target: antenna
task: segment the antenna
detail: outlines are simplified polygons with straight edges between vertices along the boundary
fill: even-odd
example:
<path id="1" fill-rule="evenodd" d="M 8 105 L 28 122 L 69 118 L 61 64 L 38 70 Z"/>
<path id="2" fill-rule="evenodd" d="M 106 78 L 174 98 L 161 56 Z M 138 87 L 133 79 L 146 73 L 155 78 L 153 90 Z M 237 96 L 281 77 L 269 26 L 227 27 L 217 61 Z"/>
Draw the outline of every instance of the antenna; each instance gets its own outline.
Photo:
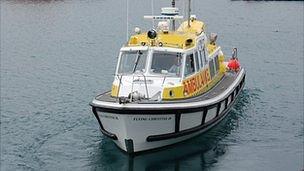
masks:
<path id="1" fill-rule="evenodd" d="M 175 31 L 175 20 L 173 20 L 172 23 L 172 30 Z M 172 7 L 175 8 L 175 0 L 172 0 Z"/>
<path id="2" fill-rule="evenodd" d="M 191 0 L 188 0 L 188 11 L 187 15 L 188 23 L 188 27 L 190 27 L 190 20 L 191 6 Z"/>
<path id="3" fill-rule="evenodd" d="M 154 16 L 154 2 L 155 1 L 151 0 L 151 6 L 152 16 Z M 152 26 L 154 29 L 155 24 L 153 19 L 152 22 L 153 26 Z"/>
<path id="4" fill-rule="evenodd" d="M 129 31 L 128 33 L 129 29 L 128 27 L 129 23 L 129 14 L 128 9 L 129 11 L 128 7 L 129 8 L 128 4 L 128 0 L 126 0 L 126 9 L 127 7 L 126 12 L 126 25 L 127 33 L 126 34 L 127 38 L 127 42 L 129 38 Z"/>

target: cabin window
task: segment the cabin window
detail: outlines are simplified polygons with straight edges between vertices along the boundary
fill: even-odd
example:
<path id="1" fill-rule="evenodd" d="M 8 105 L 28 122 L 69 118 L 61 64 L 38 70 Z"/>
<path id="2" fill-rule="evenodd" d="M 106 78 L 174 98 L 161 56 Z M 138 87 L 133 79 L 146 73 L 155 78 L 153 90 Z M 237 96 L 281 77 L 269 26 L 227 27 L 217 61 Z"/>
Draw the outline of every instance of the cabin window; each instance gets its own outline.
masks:
<path id="1" fill-rule="evenodd" d="M 203 40 L 200 40 L 198 44 L 198 48 L 202 63 L 201 63 L 203 67 L 207 62 L 206 53 L 205 52 L 205 48 Z"/>
<path id="2" fill-rule="evenodd" d="M 207 64 L 207 58 L 205 46 L 202 51 L 203 51 L 203 59 L 205 64 Z"/>
<path id="3" fill-rule="evenodd" d="M 204 64 L 203 63 L 202 57 L 198 49 L 195 54 L 198 55 L 199 65 L 200 70 L 202 67 L 203 69 Z"/>
<path id="4" fill-rule="evenodd" d="M 209 62 L 210 75 L 212 79 L 213 78 L 215 74 L 214 62 L 212 61 L 214 61 L 212 58 Z"/>
<path id="5" fill-rule="evenodd" d="M 200 69 L 200 65 L 198 53 L 199 52 L 195 51 L 195 61 L 196 71 L 199 71 Z"/>
<path id="6" fill-rule="evenodd" d="M 153 55 L 152 59 L 151 70 L 149 70 L 153 73 L 162 74 L 166 74 L 179 77 L 181 75 L 182 63 L 182 55 L 179 53 L 161 53 L 155 52 Z"/>
<path id="7" fill-rule="evenodd" d="M 219 69 L 219 66 L 218 55 L 214 58 L 215 63 L 216 73 Z"/>
<path id="8" fill-rule="evenodd" d="M 195 67 L 193 54 L 188 55 L 186 56 L 185 69 L 185 76 L 191 75 L 191 74 L 195 72 Z"/>
<path id="9" fill-rule="evenodd" d="M 141 72 L 145 72 L 145 68 L 146 62 L 147 52 L 145 51 L 133 51 L 131 52 L 123 52 L 120 58 L 118 73 L 128 73 Z"/>

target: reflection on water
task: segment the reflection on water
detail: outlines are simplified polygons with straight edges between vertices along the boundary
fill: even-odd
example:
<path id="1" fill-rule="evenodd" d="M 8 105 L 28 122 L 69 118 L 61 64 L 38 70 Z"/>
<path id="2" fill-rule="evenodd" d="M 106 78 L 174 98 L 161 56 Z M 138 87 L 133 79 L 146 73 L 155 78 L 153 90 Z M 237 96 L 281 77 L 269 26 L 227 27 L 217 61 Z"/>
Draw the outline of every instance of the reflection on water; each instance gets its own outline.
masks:
<path id="1" fill-rule="evenodd" d="M 138 170 L 184 170 L 188 169 L 195 170 L 204 170 L 210 167 L 215 163 L 217 163 L 218 158 L 226 154 L 227 149 L 227 145 L 232 143 L 230 139 L 229 142 L 222 141 L 225 137 L 238 127 L 238 119 L 244 117 L 241 115 L 245 112 L 246 108 L 250 102 L 252 97 L 259 95 L 254 92 L 250 95 L 248 90 L 243 90 L 238 100 L 226 118 L 223 120 L 216 126 L 204 134 L 184 142 L 161 149 L 155 151 L 142 153 L 131 156 L 120 151 L 111 140 L 107 139 L 102 140 L 100 145 L 96 151 L 92 156 L 92 162 L 93 169 L 102 169 L 106 170 L 108 169 L 131 170 L 129 171 Z"/>

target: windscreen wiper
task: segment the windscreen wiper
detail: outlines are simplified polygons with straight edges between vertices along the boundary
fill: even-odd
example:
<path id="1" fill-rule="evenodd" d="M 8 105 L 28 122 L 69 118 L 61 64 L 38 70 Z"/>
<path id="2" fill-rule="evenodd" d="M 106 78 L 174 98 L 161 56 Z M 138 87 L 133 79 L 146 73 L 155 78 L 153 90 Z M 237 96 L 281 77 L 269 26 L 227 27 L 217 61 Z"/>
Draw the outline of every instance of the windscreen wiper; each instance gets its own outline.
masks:
<path id="1" fill-rule="evenodd" d="M 134 65 L 132 74 L 133 73 L 136 71 L 136 70 L 140 57 L 142 54 L 142 53 L 143 52 L 139 51 L 138 50 L 137 55 Z"/>

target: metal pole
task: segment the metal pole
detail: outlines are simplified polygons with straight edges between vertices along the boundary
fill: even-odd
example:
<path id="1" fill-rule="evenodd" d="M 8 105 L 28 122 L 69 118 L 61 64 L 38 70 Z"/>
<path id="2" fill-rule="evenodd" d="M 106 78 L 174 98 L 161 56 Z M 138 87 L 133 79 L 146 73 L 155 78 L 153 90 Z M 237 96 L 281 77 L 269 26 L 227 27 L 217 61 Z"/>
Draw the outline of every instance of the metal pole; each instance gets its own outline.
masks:
<path id="1" fill-rule="evenodd" d="M 152 16 L 154 16 L 154 2 L 155 1 L 151 0 L 151 6 Z M 154 19 L 152 19 L 152 24 L 153 24 L 152 28 L 156 28 L 155 27 Z"/>
<path id="2" fill-rule="evenodd" d="M 119 97 L 120 89 L 121 87 L 123 74 L 122 73 L 120 78 L 118 74 L 117 76 L 119 80 L 119 84 L 117 92 L 116 103 Z"/>
<path id="3" fill-rule="evenodd" d="M 126 9 L 127 7 L 126 12 L 126 30 L 127 28 L 126 32 L 128 33 L 126 33 L 127 39 L 127 43 L 129 39 L 129 32 L 128 34 L 129 28 L 129 7 L 128 0 L 126 0 Z"/>
<path id="4" fill-rule="evenodd" d="M 188 21 L 188 27 L 190 27 L 190 19 L 191 5 L 191 0 L 188 0 L 188 11 L 187 15 Z"/>

